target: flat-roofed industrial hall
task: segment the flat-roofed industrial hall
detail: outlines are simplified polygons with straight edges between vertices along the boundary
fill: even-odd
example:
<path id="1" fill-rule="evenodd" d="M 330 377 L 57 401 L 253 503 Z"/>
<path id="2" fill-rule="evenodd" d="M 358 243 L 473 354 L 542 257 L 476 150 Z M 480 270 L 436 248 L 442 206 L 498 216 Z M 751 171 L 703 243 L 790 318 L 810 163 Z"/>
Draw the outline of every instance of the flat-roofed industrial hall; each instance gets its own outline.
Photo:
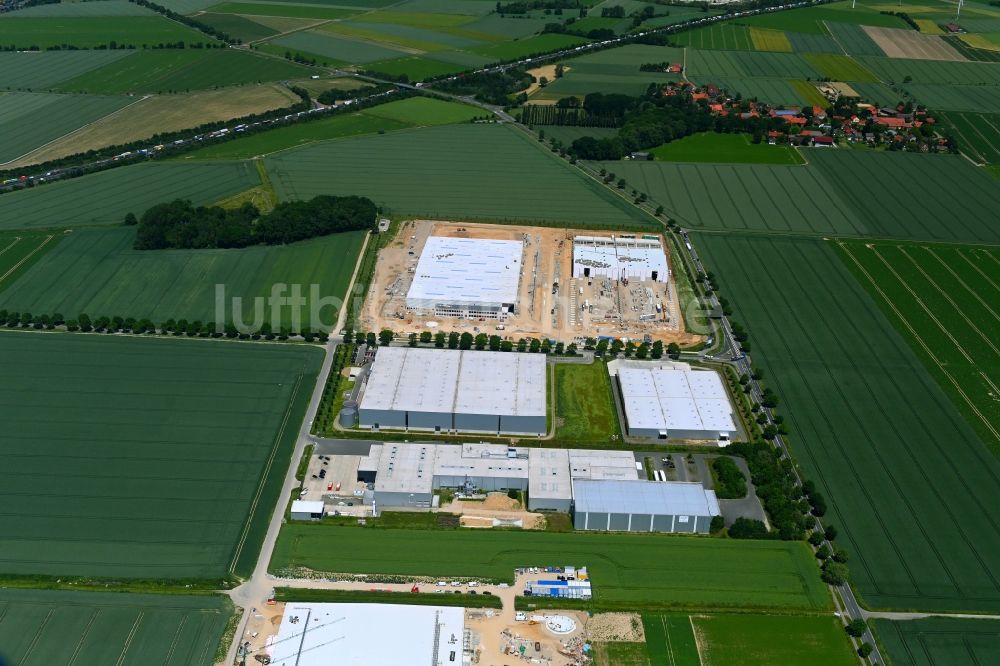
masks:
<path id="1" fill-rule="evenodd" d="M 377 353 L 359 404 L 359 421 L 362 428 L 412 430 L 438 432 L 467 432 L 542 435 L 547 431 L 545 357 L 539 354 L 393 347 L 382 347 Z"/>
<path id="2" fill-rule="evenodd" d="M 429 236 L 419 259 L 406 298 L 406 307 L 416 312 L 445 317 L 484 319 L 502 319 L 516 311 L 522 264 L 523 245 L 521 241 Z"/>
<path id="3" fill-rule="evenodd" d="M 617 369 L 617 378 L 629 436 L 662 439 L 730 440 L 736 432 L 732 405 L 718 372 L 707 370 L 690 370 L 656 366 L 641 367 L 623 366 Z"/>

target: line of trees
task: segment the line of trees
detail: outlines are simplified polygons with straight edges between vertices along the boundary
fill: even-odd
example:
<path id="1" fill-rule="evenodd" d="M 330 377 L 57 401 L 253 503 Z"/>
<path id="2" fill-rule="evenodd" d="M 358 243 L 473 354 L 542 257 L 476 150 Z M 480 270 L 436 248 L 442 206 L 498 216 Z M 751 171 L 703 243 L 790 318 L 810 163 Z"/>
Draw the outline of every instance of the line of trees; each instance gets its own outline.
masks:
<path id="1" fill-rule="evenodd" d="M 136 250 L 228 248 L 237 248 L 263 244 L 268 245 L 284 244 L 335 233 L 359 230 L 375 230 L 377 209 L 374 203 L 366 197 L 320 195 L 308 201 L 281 202 L 269 213 L 262 215 L 256 207 L 247 202 L 233 211 L 218 206 L 194 207 L 190 201 L 179 199 L 151 207 L 137 220 L 131 212 L 125 218 L 125 225 L 138 225 L 134 246 Z"/>
<path id="2" fill-rule="evenodd" d="M 291 339 L 301 339 L 307 342 L 326 341 L 328 337 L 326 332 L 308 329 L 292 330 L 289 326 L 274 330 L 270 323 L 264 323 L 259 329 L 249 332 L 242 332 L 231 322 L 224 323 L 221 327 L 215 322 L 171 318 L 158 324 L 147 318 L 112 316 L 93 317 L 83 312 L 74 319 L 67 319 L 60 313 L 34 315 L 29 312 L 19 312 L 0 309 L 0 327 L 41 330 L 63 330 L 74 333 L 119 334 L 177 336 L 247 340 L 285 341 Z"/>
<path id="3" fill-rule="evenodd" d="M 232 37 L 227 33 L 218 29 L 213 26 L 203 23 L 191 17 L 180 14 L 166 7 L 147 0 L 128 0 L 135 4 L 152 10 L 170 19 L 195 29 L 214 38 L 230 44 L 241 44 L 243 40 Z"/>

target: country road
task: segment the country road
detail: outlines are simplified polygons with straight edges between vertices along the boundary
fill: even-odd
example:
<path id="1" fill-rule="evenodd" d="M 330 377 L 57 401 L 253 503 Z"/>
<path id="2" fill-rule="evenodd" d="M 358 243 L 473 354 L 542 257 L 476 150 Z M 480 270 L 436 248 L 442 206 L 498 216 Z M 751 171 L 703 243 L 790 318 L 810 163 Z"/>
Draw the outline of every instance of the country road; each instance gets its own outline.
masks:
<path id="1" fill-rule="evenodd" d="M 311 428 L 320 404 L 328 375 L 340 340 L 335 335 L 330 337 L 324 348 L 325 356 L 305 415 L 301 424 L 282 489 L 279 494 L 257 562 L 251 577 L 242 584 L 227 593 L 235 605 L 243 609 L 243 614 L 227 654 L 226 664 L 233 664 L 237 658 L 237 653 L 252 609 L 263 605 L 273 589 L 273 582 L 269 579 L 267 570 L 284 518 L 284 510 L 287 499 L 300 482 L 294 476 L 306 446 L 314 441 L 311 434 Z M 342 305 L 336 324 L 330 331 L 335 334 L 342 329 L 351 303 L 350 295 L 356 282 L 362 261 L 371 239 L 369 234 L 362 247 L 348 287 L 345 293 L 349 296 Z"/>

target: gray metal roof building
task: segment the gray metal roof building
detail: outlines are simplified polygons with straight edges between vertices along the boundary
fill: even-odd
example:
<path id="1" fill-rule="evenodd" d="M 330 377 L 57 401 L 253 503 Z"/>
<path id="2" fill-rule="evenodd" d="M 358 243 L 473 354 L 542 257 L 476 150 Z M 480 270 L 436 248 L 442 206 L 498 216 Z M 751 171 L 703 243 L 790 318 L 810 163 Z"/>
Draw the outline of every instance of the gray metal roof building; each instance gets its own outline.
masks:
<path id="1" fill-rule="evenodd" d="M 661 439 L 731 439 L 736 431 L 732 405 L 718 372 L 704 370 L 681 370 L 656 366 L 646 367 L 620 367 L 617 374 L 629 436 Z"/>
<path id="2" fill-rule="evenodd" d="M 470 432 L 542 435 L 546 432 L 546 396 L 545 357 L 539 354 L 449 350 L 399 347 L 382 347 L 378 351 L 359 405 L 359 423 L 364 428 L 419 430 L 442 432 Z"/>
<path id="3" fill-rule="evenodd" d="M 414 276 L 406 297 L 406 307 L 411 310 L 446 317 L 499 319 L 516 310 L 522 263 L 523 245 L 520 241 L 429 236 L 417 264 Z"/>
<path id="4" fill-rule="evenodd" d="M 574 525 L 576 529 L 587 530 L 708 533 L 712 517 L 721 513 L 715 491 L 706 489 L 699 483 L 661 482 L 642 480 L 611 480 L 573 479 Z"/>
<path id="5" fill-rule="evenodd" d="M 571 509 L 572 497 L 572 487 L 569 466 L 569 451 L 562 449 L 533 448 L 529 451 L 528 480 L 528 509 L 532 511 L 547 510 L 569 513 Z"/>

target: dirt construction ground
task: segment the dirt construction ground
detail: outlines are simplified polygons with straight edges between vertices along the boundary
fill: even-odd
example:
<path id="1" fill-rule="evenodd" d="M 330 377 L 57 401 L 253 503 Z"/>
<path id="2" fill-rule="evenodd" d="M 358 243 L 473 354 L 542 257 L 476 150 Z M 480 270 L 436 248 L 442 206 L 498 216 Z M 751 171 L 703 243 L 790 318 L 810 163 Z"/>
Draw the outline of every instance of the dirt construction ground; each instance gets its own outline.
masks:
<path id="1" fill-rule="evenodd" d="M 693 343 L 701 338 L 685 332 L 672 271 L 668 283 L 632 280 L 626 285 L 617 280 L 572 278 L 572 238 L 577 235 L 612 236 L 610 232 L 522 226 L 415 220 L 403 223 L 396 239 L 380 253 L 373 284 L 362 310 L 360 321 L 364 329 L 375 331 L 387 328 L 406 335 L 412 332 L 435 331 L 496 334 L 515 341 L 523 337 L 548 338 L 566 343 L 581 342 L 587 337 L 607 336 L 640 339 L 645 335 L 664 342 Z M 525 241 L 517 312 L 504 321 L 451 319 L 412 313 L 405 308 L 406 295 L 426 239 L 431 235 L 440 236 Z M 654 319 L 640 322 L 639 316 L 644 313 Z M 656 303 L 663 307 L 657 314 Z"/>

